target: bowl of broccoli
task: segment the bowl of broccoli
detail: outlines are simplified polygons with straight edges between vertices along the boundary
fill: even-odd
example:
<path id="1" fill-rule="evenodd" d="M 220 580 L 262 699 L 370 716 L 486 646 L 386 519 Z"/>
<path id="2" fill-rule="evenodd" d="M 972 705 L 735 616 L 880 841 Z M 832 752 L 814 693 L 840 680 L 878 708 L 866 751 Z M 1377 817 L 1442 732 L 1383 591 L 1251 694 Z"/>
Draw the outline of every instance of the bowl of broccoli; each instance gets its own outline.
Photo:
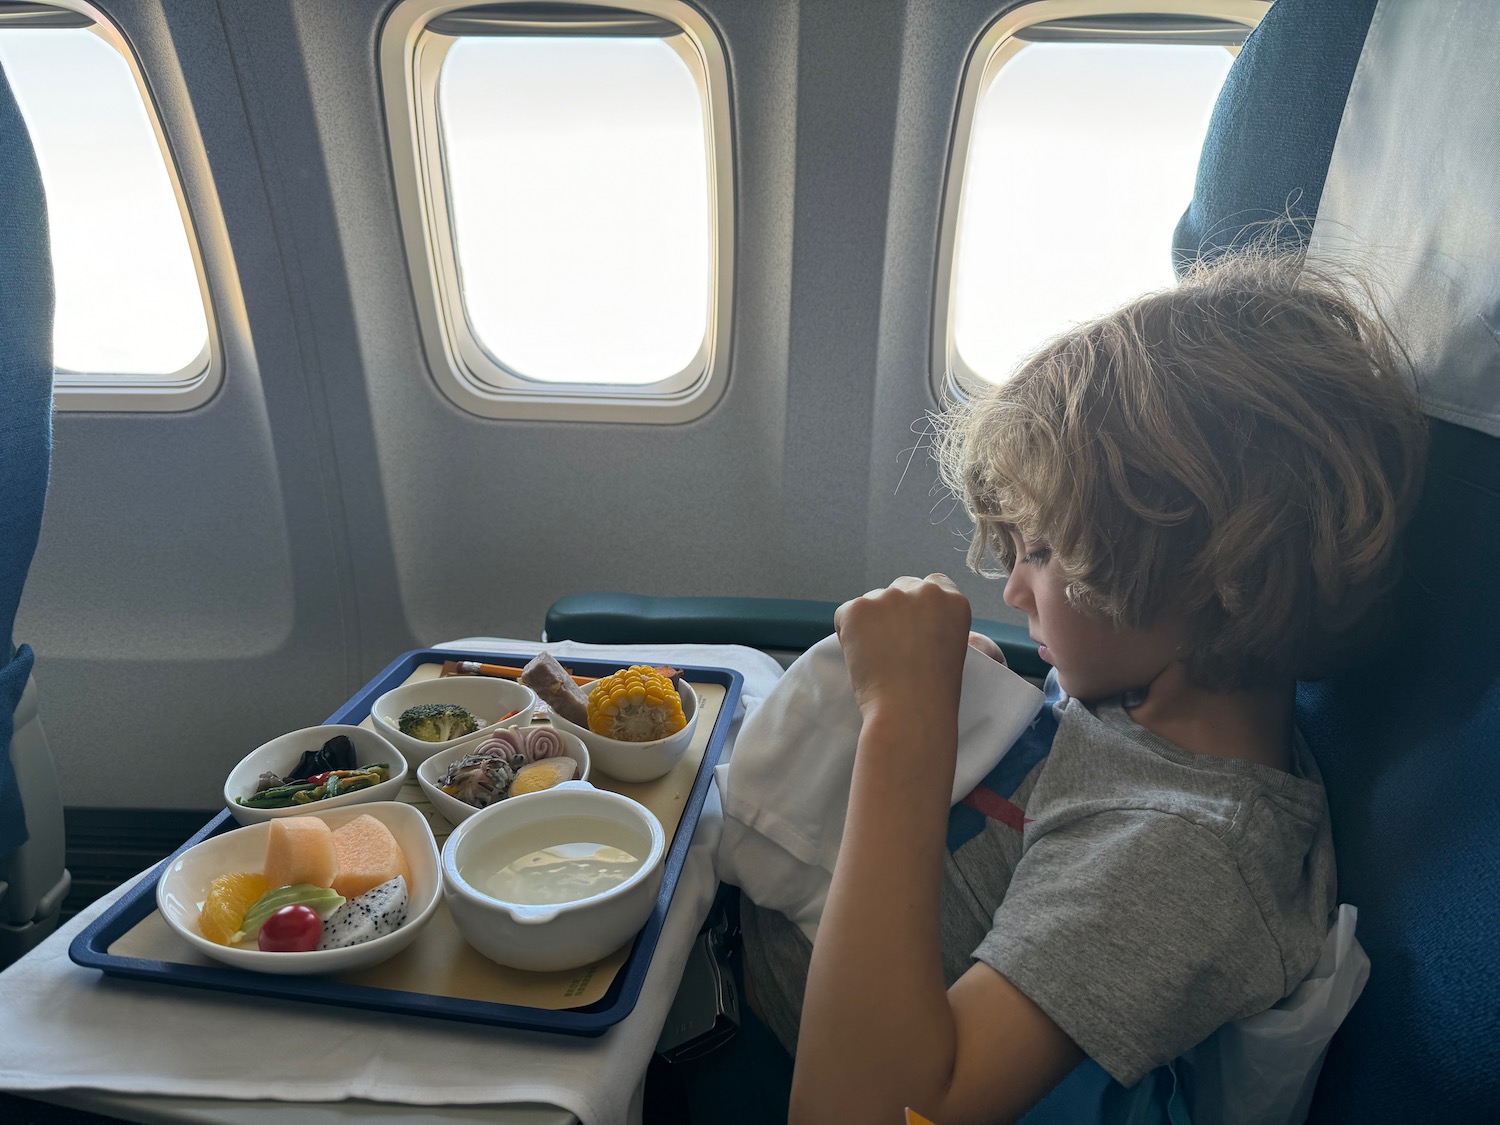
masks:
<path id="1" fill-rule="evenodd" d="M 529 688 L 508 680 L 474 676 L 453 676 L 404 684 L 378 697 L 371 707 L 371 719 L 377 731 L 399 749 L 413 766 L 431 756 L 499 729 L 528 724 L 538 700 Z"/>

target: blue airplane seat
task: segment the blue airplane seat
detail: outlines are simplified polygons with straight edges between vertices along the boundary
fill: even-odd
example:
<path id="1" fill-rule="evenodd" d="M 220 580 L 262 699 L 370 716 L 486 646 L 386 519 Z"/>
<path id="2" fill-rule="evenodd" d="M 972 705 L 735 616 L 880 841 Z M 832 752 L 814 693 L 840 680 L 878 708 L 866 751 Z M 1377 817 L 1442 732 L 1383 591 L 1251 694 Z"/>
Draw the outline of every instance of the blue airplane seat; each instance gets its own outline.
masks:
<path id="1" fill-rule="evenodd" d="M 1489 1122 L 1500 1109 L 1500 966 L 1495 935 L 1500 926 L 1500 743 L 1500 594 L 1494 580 L 1494 560 L 1500 552 L 1500 439 L 1462 427 L 1434 421 L 1426 488 L 1407 540 L 1407 573 L 1397 593 L 1397 631 L 1385 651 L 1361 668 L 1298 688 L 1298 722 L 1322 768 L 1330 802 L 1341 899 L 1359 906 L 1358 935 L 1372 963 L 1370 982 L 1329 1048 L 1309 1120 L 1318 1123 Z"/>
<path id="2" fill-rule="evenodd" d="M 1298 687 L 1298 721 L 1322 767 L 1329 794 L 1341 899 L 1359 907 L 1359 937 L 1373 963 L 1367 987 L 1330 1046 L 1308 1118 L 1312 1123 L 1478 1122 L 1500 1114 L 1500 974 L 1494 934 L 1500 923 L 1500 610 L 1493 561 L 1500 552 L 1500 355 L 1494 311 L 1500 303 L 1500 231 L 1477 185 L 1493 183 L 1500 166 L 1500 132 L 1492 113 L 1499 33 L 1487 6 L 1448 0 L 1278 0 L 1231 70 L 1206 138 L 1194 199 L 1176 233 L 1178 264 L 1241 242 L 1286 203 L 1297 221 L 1279 231 L 1283 242 L 1304 242 L 1315 265 L 1369 276 L 1412 357 L 1423 406 L 1433 419 L 1425 494 L 1405 540 L 1406 572 L 1394 596 L 1395 624 L 1387 643 L 1356 669 Z"/>
<path id="3" fill-rule="evenodd" d="M 1493 1121 L 1500 1112 L 1500 966 L 1495 957 L 1500 916 L 1500 596 L 1494 576 L 1500 531 L 1500 224 L 1486 189 L 1500 176 L 1500 119 L 1494 114 L 1500 29 L 1491 6 L 1467 0 L 1379 0 L 1355 74 L 1307 253 L 1311 264 L 1368 276 L 1411 359 L 1422 407 L 1433 421 L 1427 480 L 1421 506 L 1406 539 L 1407 569 L 1396 598 L 1399 630 L 1388 647 L 1359 670 L 1301 688 L 1298 715 L 1328 783 L 1342 897 L 1360 907 L 1359 933 L 1372 962 L 1370 983 L 1329 1050 L 1310 1120 L 1317 1122 Z"/>
<path id="4" fill-rule="evenodd" d="M 53 285 L 46 208 L 40 173 L 27 129 L 4 73 L 0 69 L 0 485 L 5 499 L 0 505 L 0 673 L 0 968 L 35 944 L 53 928 L 70 881 L 64 866 L 62 807 L 55 773 L 37 712 L 31 647 L 13 644 L 14 621 L 39 534 L 49 474 L 51 449 Z"/>

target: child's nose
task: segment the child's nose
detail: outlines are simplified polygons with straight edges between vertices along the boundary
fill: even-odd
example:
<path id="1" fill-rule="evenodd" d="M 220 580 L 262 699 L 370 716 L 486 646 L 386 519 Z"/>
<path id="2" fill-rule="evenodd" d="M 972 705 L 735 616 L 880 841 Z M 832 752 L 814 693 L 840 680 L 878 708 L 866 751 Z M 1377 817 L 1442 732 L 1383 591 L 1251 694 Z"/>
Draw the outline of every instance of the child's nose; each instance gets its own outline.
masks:
<path id="1" fill-rule="evenodd" d="M 1028 612 L 1030 594 L 1025 581 L 1021 574 L 1021 568 L 1018 562 L 1007 578 L 1002 597 L 1005 603 L 1012 608 L 1024 612 Z"/>

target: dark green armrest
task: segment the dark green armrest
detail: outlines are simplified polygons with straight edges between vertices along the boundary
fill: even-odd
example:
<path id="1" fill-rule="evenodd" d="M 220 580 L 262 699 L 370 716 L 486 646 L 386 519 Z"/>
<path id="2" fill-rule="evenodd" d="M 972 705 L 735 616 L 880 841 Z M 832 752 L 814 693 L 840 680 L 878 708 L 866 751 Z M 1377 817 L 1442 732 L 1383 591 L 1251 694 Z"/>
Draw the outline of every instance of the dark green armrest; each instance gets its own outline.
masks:
<path id="1" fill-rule="evenodd" d="M 549 608 L 544 626 L 549 640 L 571 640 L 593 643 L 675 643 L 740 644 L 763 649 L 804 650 L 833 632 L 833 617 L 839 603 L 827 601 L 738 597 L 655 597 L 623 593 L 595 592 L 562 597 Z M 972 628 L 996 640 L 1011 667 L 1022 676 L 1045 677 L 1048 668 L 1023 627 L 976 618 Z"/>

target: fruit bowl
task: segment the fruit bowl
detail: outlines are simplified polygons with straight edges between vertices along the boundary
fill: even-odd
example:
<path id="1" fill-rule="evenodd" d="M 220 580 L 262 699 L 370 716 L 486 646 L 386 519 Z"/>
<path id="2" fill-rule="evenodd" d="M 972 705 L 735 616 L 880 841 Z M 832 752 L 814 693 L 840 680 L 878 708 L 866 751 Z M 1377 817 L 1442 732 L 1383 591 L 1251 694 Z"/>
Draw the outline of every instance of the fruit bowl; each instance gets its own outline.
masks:
<path id="1" fill-rule="evenodd" d="M 347 948 L 295 952 L 268 952 L 256 948 L 221 945 L 204 937 L 199 927 L 200 911 L 215 877 L 238 872 L 260 872 L 263 868 L 272 821 L 262 822 L 211 837 L 182 853 L 169 863 L 157 883 L 157 907 L 170 928 L 202 954 L 229 966 L 264 973 L 301 975 L 347 971 L 377 965 L 407 948 L 431 918 L 441 897 L 440 858 L 432 832 L 420 811 L 400 802 L 378 802 L 324 811 L 305 811 L 299 816 L 319 818 L 334 829 L 362 815 L 370 814 L 387 826 L 404 853 L 411 873 L 406 920 L 397 930 Z"/>

